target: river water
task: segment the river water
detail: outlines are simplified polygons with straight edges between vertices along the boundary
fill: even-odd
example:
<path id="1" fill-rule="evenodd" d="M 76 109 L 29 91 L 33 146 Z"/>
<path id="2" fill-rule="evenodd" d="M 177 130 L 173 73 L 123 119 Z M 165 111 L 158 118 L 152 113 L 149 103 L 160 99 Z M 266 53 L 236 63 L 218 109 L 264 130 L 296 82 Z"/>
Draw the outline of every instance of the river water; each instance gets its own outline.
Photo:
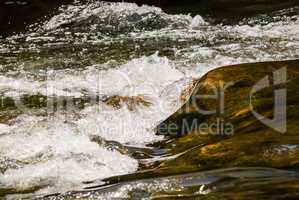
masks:
<path id="1" fill-rule="evenodd" d="M 181 105 L 180 94 L 192 84 L 192 80 L 199 78 L 209 70 L 225 65 L 261 61 L 270 61 L 299 58 L 299 8 L 296 7 L 245 19 L 234 25 L 211 24 L 200 16 L 178 15 L 167 14 L 157 7 L 141 6 L 131 3 L 108 3 L 98 2 L 83 4 L 77 3 L 60 7 L 59 13 L 47 21 L 32 25 L 27 33 L 15 35 L 0 39 L 0 92 L 1 96 L 0 121 L 0 191 L 13 191 L 11 197 L 24 197 L 28 195 L 19 193 L 31 193 L 41 195 L 80 189 L 87 186 L 89 181 L 99 180 L 113 176 L 136 172 L 139 168 L 139 159 L 126 149 L 148 149 L 147 144 L 162 140 L 163 136 L 156 136 L 153 131 L 156 125 L 170 115 Z M 115 95 L 125 97 L 138 97 L 148 103 L 131 106 L 122 101 L 119 106 L 110 106 L 104 100 Z M 54 109 L 56 100 L 62 102 L 61 107 Z"/>

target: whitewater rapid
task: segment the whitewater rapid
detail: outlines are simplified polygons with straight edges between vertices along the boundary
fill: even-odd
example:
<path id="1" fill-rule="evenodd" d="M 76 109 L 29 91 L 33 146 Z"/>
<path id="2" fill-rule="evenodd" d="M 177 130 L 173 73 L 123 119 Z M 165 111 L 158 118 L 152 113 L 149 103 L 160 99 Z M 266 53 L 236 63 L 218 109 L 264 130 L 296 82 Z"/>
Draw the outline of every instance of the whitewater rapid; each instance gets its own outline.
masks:
<path id="1" fill-rule="evenodd" d="M 200 77 L 209 70 L 225 65 L 249 62 L 290 59 L 299 58 L 299 15 L 284 16 L 285 11 L 281 13 L 274 13 L 266 22 L 262 16 L 251 18 L 237 25 L 210 25 L 201 16 L 177 15 L 166 14 L 160 8 L 126 3 L 108 3 L 98 2 L 86 4 L 75 3 L 61 8 L 60 13 L 47 21 L 36 25 L 28 33 L 16 35 L 0 40 L 0 93 L 3 101 L 8 98 L 21 100 L 27 96 L 74 98 L 96 97 L 102 99 L 116 95 L 126 97 L 141 97 L 150 102 L 149 106 L 139 105 L 132 110 L 124 102 L 119 109 L 108 105 L 103 101 L 87 104 L 81 109 L 66 109 L 48 114 L 48 107 L 34 108 L 19 106 L 12 108 L 1 107 L 0 112 L 12 116 L 7 119 L 0 119 L 0 188 L 24 190 L 35 187 L 35 194 L 44 194 L 79 189 L 85 186 L 84 182 L 135 172 L 138 168 L 138 160 L 116 148 L 106 146 L 92 139 L 96 137 L 104 141 L 115 142 L 119 145 L 144 148 L 150 143 L 164 139 L 153 132 L 156 125 L 175 111 L 181 105 L 180 96 L 183 90 L 190 86 L 193 80 Z"/>

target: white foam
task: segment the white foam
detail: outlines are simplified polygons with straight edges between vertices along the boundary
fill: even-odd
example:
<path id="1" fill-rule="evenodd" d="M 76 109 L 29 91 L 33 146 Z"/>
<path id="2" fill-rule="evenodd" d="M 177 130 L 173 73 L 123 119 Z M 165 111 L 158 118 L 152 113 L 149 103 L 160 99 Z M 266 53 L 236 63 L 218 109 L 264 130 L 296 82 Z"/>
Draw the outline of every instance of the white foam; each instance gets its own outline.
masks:
<path id="1" fill-rule="evenodd" d="M 124 174 L 135 171 L 138 166 L 137 161 L 127 156 L 115 151 L 108 150 L 91 141 L 88 136 L 84 135 L 71 123 L 66 123 L 60 120 L 55 119 L 51 120 L 25 116 L 23 116 L 16 120 L 22 123 L 16 123 L 9 134 L 0 137 L 0 148 L 1 156 L 24 163 L 19 169 L 8 169 L 0 178 L 0 184 L 6 188 L 30 188 L 36 186 L 48 187 L 47 192 L 65 191 L 81 186 L 83 181 L 88 181 L 96 179 L 101 179 L 110 176 Z"/>
<path id="2" fill-rule="evenodd" d="M 203 25 L 207 25 L 207 24 L 204 20 L 200 15 L 198 15 L 194 16 L 194 17 L 190 19 L 190 27 L 193 28 L 198 28 Z"/>
<path id="3" fill-rule="evenodd" d="M 0 186 L 6 188 L 29 188 L 35 186 L 43 186 L 39 193 L 59 192 L 81 188 L 81 182 L 134 172 L 138 167 L 137 161 L 116 151 L 112 151 L 91 141 L 90 137 L 97 136 L 104 139 L 136 146 L 143 146 L 147 143 L 163 139 L 153 133 L 153 129 L 157 124 L 176 110 L 180 105 L 179 97 L 181 93 L 190 83 L 189 76 L 198 78 L 208 71 L 220 66 L 248 62 L 298 58 L 299 52 L 299 21 L 274 22 L 264 26 L 259 25 L 253 26 L 242 25 L 238 26 L 209 25 L 199 16 L 192 17 L 188 15 L 168 15 L 159 8 L 126 3 L 90 3 L 85 5 L 71 5 L 43 25 L 41 32 L 13 36 L 4 41 L 0 48 L 0 53 L 7 53 L 12 52 L 22 59 L 22 51 L 38 52 L 44 48 L 72 43 L 86 48 L 86 44 L 103 44 L 109 51 L 109 45 L 116 45 L 125 40 L 143 42 L 143 39 L 159 41 L 167 41 L 165 48 L 174 48 L 175 57 L 171 60 L 165 57 L 159 57 L 158 53 L 151 55 L 129 60 L 124 64 L 118 64 L 112 68 L 108 63 L 87 66 L 83 69 L 76 69 L 76 65 L 69 69 L 55 70 L 47 69 L 47 75 L 33 72 L 32 76 L 26 76 L 27 71 L 22 69 L 22 61 L 35 68 L 35 62 L 18 60 L 21 64 L 12 64 L 18 72 L 14 73 L 10 72 L 0 74 L 0 93 L 5 96 L 18 97 L 24 94 L 42 94 L 46 96 L 61 96 L 78 97 L 100 95 L 141 96 L 150 102 L 150 106 L 138 105 L 133 110 L 126 107 L 125 102 L 119 109 L 100 103 L 78 111 L 67 111 L 63 114 L 59 113 L 53 117 L 49 116 L 40 117 L 33 115 L 23 115 L 9 122 L 10 126 L 0 124 L 0 157 L 18 163 L 16 167 L 9 167 L 0 177 Z M 104 35 L 109 29 L 120 31 L 119 35 Z M 64 25 L 75 27 L 76 32 L 63 29 Z M 152 22 L 153 18 L 155 23 L 152 29 L 146 22 Z M 88 22 L 89 17 L 95 17 L 95 22 Z M 82 41 L 75 38 L 75 36 L 82 37 Z M 184 48 L 179 45 L 184 46 L 184 42 L 189 43 Z M 81 30 L 80 25 L 86 28 Z M 8 67 L 3 65 L 2 70 Z M 117 59 L 116 63 L 122 62 Z M 121 32 L 122 27 L 125 31 Z"/>
<path id="4" fill-rule="evenodd" d="M 0 135 L 3 134 L 7 133 L 8 131 L 9 133 L 10 128 L 11 127 L 5 124 L 1 124 L 0 122 Z"/>
<path id="5" fill-rule="evenodd" d="M 246 25 L 224 26 L 209 26 L 209 32 L 203 32 L 200 30 L 194 30 L 189 34 L 185 32 L 187 36 L 181 36 L 187 38 L 207 38 L 210 43 L 215 43 L 215 45 L 209 46 L 193 45 L 176 51 L 176 55 L 178 63 L 184 63 L 183 67 L 178 68 L 189 76 L 195 77 L 199 77 L 203 74 L 212 69 L 222 66 L 234 64 L 246 63 L 264 61 L 275 61 L 287 59 L 298 59 L 299 51 L 299 32 L 299 20 L 294 21 L 288 20 L 285 22 L 272 22 L 265 26 L 259 25 L 252 26 Z M 173 32 L 174 35 L 178 36 L 182 32 Z"/>
<path id="6" fill-rule="evenodd" d="M 160 89 L 171 83 L 184 77 L 184 75 L 179 71 L 175 69 L 174 64 L 164 57 L 160 57 L 156 54 L 148 57 L 142 57 L 138 59 L 134 59 L 116 69 L 100 70 L 96 68 L 98 66 L 91 66 L 83 71 L 70 70 L 66 71 L 62 70 L 48 70 L 46 81 L 38 81 L 31 78 L 23 77 L 22 75 L 19 77 L 11 77 L 1 76 L 0 83 L 0 91 L 2 91 L 8 96 L 16 95 L 29 94 L 35 94 L 39 93 L 48 96 L 56 95 L 59 96 L 70 96 L 79 97 L 84 95 L 87 93 L 91 95 L 101 94 L 104 95 L 113 95 L 134 96 L 143 94 L 144 95 L 151 95 L 154 93 L 158 94 Z M 109 68 L 103 66 L 101 68 Z"/>
<path id="7" fill-rule="evenodd" d="M 121 75 L 111 77 L 110 73 L 115 75 L 115 71 L 112 73 L 108 70 L 101 80 L 104 80 L 101 89 L 106 94 L 117 94 L 123 96 L 144 96 L 152 105 L 148 107 L 144 106 L 139 107 L 132 112 L 125 107 L 121 109 L 98 109 L 95 107 L 89 107 L 83 111 L 84 115 L 89 117 L 77 121 L 81 131 L 87 134 L 95 134 L 110 140 L 137 145 L 155 141 L 162 138 L 154 134 L 153 129 L 157 123 L 164 119 L 176 110 L 181 104 L 179 97 L 181 93 L 190 83 L 190 79 L 184 79 L 184 75 L 174 68 L 173 64 L 166 58 L 160 57 L 156 54 L 148 57 L 143 57 L 139 59 L 134 59 L 121 67 L 117 73 Z M 117 85 L 122 82 L 121 87 Z"/>
<path id="8" fill-rule="evenodd" d="M 43 29 L 47 30 L 51 30 L 56 29 L 62 26 L 62 25 L 69 24 L 73 22 L 80 22 L 92 17 L 99 19 L 98 21 L 104 22 L 106 19 L 108 24 L 103 23 L 101 26 L 109 26 L 111 27 L 115 25 L 116 30 L 123 26 L 134 27 L 138 23 L 144 21 L 151 20 L 155 17 L 155 23 L 162 23 L 161 28 L 165 28 L 174 26 L 188 27 L 195 28 L 202 25 L 206 23 L 200 15 L 196 16 L 193 18 L 189 15 L 169 15 L 164 12 L 158 7 L 144 5 L 140 6 L 136 4 L 132 3 L 114 3 L 98 2 L 94 2 L 86 5 L 69 5 L 67 8 L 63 9 L 61 14 L 55 16 L 43 25 Z M 95 28 L 100 24 L 95 24 L 91 27 Z M 141 29 L 148 29 L 147 24 Z"/>
<path id="9" fill-rule="evenodd" d="M 39 117 L 32 115 L 22 115 L 15 119 L 10 121 L 11 130 L 0 138 L 0 147 L 1 157 L 17 160 L 22 166 L 16 169 L 8 169 L 0 179 L 0 183 L 5 187 L 22 188 L 27 188 L 35 186 L 48 186 L 47 191 L 43 188 L 40 192 L 66 191 L 80 186 L 82 181 L 94 180 L 135 171 L 138 166 L 137 161 L 116 151 L 110 151 L 91 141 L 91 137 L 95 136 L 129 145 L 142 146 L 153 141 L 161 140 L 162 136 L 156 136 L 153 130 L 156 124 L 176 110 L 180 106 L 179 95 L 182 90 L 188 86 L 188 82 L 183 80 L 184 75 L 176 69 L 168 59 L 155 54 L 151 56 L 132 60 L 116 69 L 111 69 L 104 71 L 99 70 L 96 66 L 92 66 L 80 73 L 55 73 L 51 75 L 46 84 L 39 81 L 20 79 L 14 84 L 16 80 L 12 78 L 2 79 L 2 85 L 7 81 L 5 88 L 12 87 L 7 91 L 19 90 L 23 93 L 33 93 L 38 92 L 48 95 L 65 95 L 65 90 L 71 95 L 77 94 L 82 97 L 81 90 L 86 90 L 90 93 L 103 93 L 107 95 L 114 94 L 129 96 L 142 96 L 152 104 L 148 107 L 140 105 L 131 110 L 124 105 L 119 109 L 103 104 L 91 106 L 79 111 L 73 116 L 71 112 L 66 115 L 58 114 L 52 116 Z"/>

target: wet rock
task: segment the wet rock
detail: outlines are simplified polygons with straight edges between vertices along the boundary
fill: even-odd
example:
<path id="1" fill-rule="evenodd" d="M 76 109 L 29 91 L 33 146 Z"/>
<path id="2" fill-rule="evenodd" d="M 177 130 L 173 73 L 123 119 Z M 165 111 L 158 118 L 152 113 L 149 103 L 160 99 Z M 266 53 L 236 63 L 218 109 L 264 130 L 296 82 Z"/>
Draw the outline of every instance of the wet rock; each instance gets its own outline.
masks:
<path id="1" fill-rule="evenodd" d="M 0 198 L 7 196 L 5 195 L 16 194 L 25 194 L 32 193 L 38 190 L 39 189 L 41 188 L 37 186 L 36 187 L 26 188 L 22 189 L 24 188 L 17 189 L 11 188 L 0 188 Z"/>
<path id="2" fill-rule="evenodd" d="M 125 194 L 129 199 L 133 199 L 138 195 L 136 199 L 140 199 L 140 197 L 147 197 L 147 199 L 186 199 L 190 200 L 199 199 L 209 200 L 240 199 L 269 199 L 270 196 L 273 199 L 292 199 L 298 197 L 298 191 L 295 190 L 298 185 L 298 173 L 292 171 L 280 170 L 268 168 L 243 168 L 231 168 L 184 174 L 162 177 L 156 177 L 158 174 L 151 174 L 145 179 L 139 179 L 130 181 L 126 178 L 130 175 L 115 177 L 116 182 L 122 181 L 120 183 L 90 188 L 86 191 L 75 192 L 64 195 L 56 196 L 48 199 L 60 199 L 68 197 L 76 198 L 93 196 L 92 197 L 110 197 L 122 191 L 121 194 Z M 110 179 L 113 184 L 115 180 Z"/>
<path id="3" fill-rule="evenodd" d="M 129 110 L 131 111 L 135 110 L 138 106 L 150 106 L 151 104 L 151 102 L 147 100 L 146 99 L 145 97 L 141 96 L 131 96 L 133 97 L 125 96 L 119 96 L 115 95 L 117 96 L 112 96 L 105 99 L 102 101 L 108 105 L 118 109 L 122 107 L 124 105 L 126 105 Z"/>
<path id="4" fill-rule="evenodd" d="M 188 102 L 175 113 L 157 127 L 158 133 L 174 137 L 161 144 L 160 148 L 170 149 L 171 154 L 178 155 L 175 159 L 166 161 L 160 165 L 159 170 L 166 170 L 183 171 L 187 169 L 197 170 L 239 166 L 259 166 L 281 168 L 293 168 L 299 165 L 299 137 L 298 133 L 299 85 L 299 60 L 279 62 L 270 62 L 236 65 L 219 68 L 208 73 L 199 80 Z M 286 117 L 286 128 L 284 131 L 284 117 Z M 283 100 L 285 90 L 287 99 Z M 171 128 L 177 125 L 177 129 Z M 283 115 L 286 110 L 286 116 Z"/>

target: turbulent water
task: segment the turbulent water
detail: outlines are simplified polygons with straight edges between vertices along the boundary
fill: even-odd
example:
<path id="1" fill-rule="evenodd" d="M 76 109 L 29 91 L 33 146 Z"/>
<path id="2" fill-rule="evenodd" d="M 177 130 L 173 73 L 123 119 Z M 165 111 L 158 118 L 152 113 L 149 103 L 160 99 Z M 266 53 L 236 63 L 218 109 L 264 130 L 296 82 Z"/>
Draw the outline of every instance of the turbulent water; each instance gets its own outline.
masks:
<path id="1" fill-rule="evenodd" d="M 154 127 L 181 106 L 180 93 L 191 84 L 192 80 L 200 77 L 209 70 L 224 65 L 248 62 L 290 59 L 299 58 L 299 8 L 293 8 L 245 19 L 236 25 L 214 25 L 204 20 L 201 16 L 177 15 L 169 15 L 157 7 L 143 6 L 127 3 L 108 3 L 98 2 L 86 4 L 77 3 L 61 7 L 60 13 L 42 24 L 34 24 L 28 33 L 15 35 L 0 40 L 0 92 L 1 96 L 0 115 L 0 190 L 19 193 L 47 194 L 79 189 L 88 186 L 88 182 L 118 175 L 131 173 L 138 170 L 140 159 L 131 152 L 141 149 L 145 152 L 149 143 L 164 139 L 154 134 Z M 122 101 L 119 106 L 111 106 L 104 100 L 115 95 L 126 97 L 139 97 L 149 103 L 131 106 Z M 62 101 L 61 108 L 51 109 L 58 105 L 50 102 L 55 100 Z"/>

